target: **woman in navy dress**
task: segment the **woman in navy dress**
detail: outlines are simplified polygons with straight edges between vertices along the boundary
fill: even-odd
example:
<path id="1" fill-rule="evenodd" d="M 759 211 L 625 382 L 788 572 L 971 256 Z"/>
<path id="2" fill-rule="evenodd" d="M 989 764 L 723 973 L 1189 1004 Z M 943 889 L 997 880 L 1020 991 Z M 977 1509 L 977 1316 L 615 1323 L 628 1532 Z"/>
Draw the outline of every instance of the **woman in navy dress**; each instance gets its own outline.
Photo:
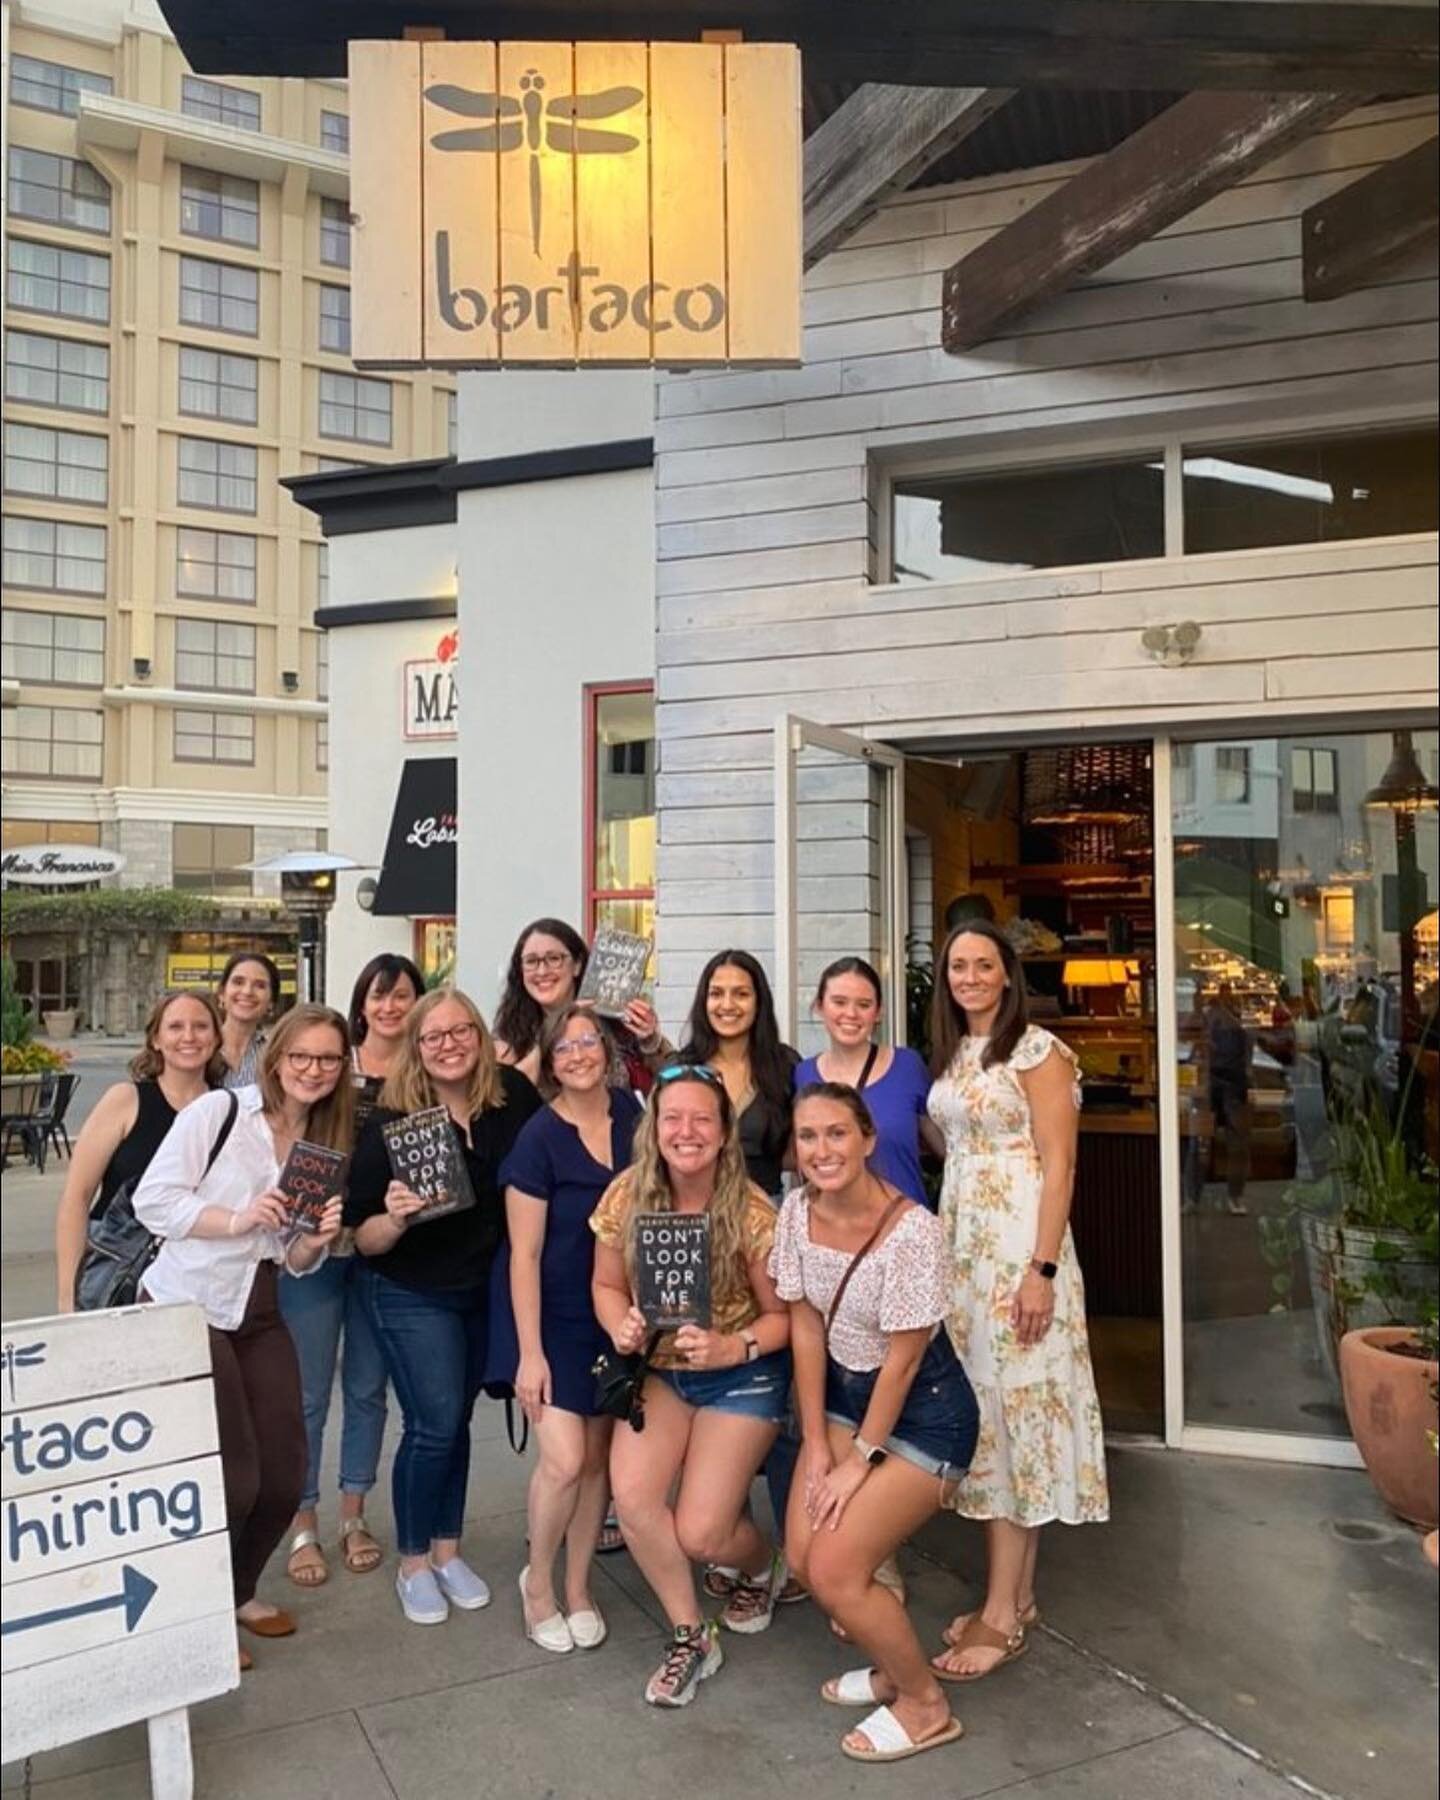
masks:
<path id="1" fill-rule="evenodd" d="M 590 1593 L 590 1568 L 608 1499 L 609 1418 L 595 1415 L 593 1362 L 610 1343 L 595 1318 L 591 1296 L 595 1241 L 588 1220 L 606 1187 L 629 1164 L 640 1107 L 631 1094 L 607 1085 L 608 1044 L 591 1008 L 572 1004 L 556 1012 L 542 1031 L 538 1074 L 551 1103 L 527 1122 L 502 1167 L 510 1243 L 495 1261 L 488 1387 L 512 1387 L 535 1431 L 539 1452 L 528 1499 L 530 1562 L 519 1578 L 526 1635 L 555 1654 L 599 1645 L 607 1630 Z M 555 1586 L 555 1565 L 562 1543 L 566 1551 L 563 1596 Z"/>

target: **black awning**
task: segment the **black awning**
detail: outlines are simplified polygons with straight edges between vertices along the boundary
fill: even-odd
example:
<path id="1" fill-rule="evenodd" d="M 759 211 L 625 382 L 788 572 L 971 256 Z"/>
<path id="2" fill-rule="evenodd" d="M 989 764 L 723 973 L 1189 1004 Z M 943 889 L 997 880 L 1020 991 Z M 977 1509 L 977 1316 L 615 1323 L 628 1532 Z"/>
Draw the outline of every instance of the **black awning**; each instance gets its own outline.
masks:
<path id="1" fill-rule="evenodd" d="M 382 867 L 371 910 L 377 915 L 454 917 L 456 910 L 457 851 L 457 761 L 454 757 L 409 759 L 403 764 Z"/>

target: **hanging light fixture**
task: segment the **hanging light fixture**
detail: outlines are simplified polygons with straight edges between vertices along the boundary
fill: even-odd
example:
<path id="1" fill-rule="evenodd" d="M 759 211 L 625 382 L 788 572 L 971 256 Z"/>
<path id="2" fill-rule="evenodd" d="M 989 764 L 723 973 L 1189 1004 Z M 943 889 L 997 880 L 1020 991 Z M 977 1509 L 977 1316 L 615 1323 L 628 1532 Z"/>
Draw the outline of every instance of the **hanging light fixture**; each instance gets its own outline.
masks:
<path id="1" fill-rule="evenodd" d="M 1369 807 L 1405 814 L 1434 809 L 1440 804 L 1440 790 L 1427 780 L 1414 749 L 1412 735 L 1408 729 L 1394 732 L 1392 755 L 1379 783 L 1365 795 L 1364 804 Z"/>

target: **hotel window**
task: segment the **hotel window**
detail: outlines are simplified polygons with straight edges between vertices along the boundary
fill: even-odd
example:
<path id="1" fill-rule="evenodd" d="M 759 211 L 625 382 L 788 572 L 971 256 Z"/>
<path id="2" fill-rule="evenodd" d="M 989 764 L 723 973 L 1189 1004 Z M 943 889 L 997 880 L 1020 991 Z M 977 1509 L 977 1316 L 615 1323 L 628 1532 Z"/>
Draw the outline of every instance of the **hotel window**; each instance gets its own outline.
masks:
<path id="1" fill-rule="evenodd" d="M 222 419 L 243 424 L 255 425 L 258 414 L 258 362 L 250 357 L 183 346 L 180 351 L 179 378 L 179 409 L 181 413 Z"/>
<path id="2" fill-rule="evenodd" d="M 260 93 L 253 90 L 232 87 L 186 73 L 182 78 L 181 110 L 184 114 L 244 130 L 259 132 L 262 120 Z"/>
<path id="3" fill-rule="evenodd" d="M 176 686 L 183 689 L 217 692 L 254 694 L 255 690 L 256 633 L 254 626 L 181 618 L 176 621 L 175 662 Z"/>
<path id="4" fill-rule="evenodd" d="M 320 140 L 322 148 L 342 154 L 348 154 L 350 146 L 350 122 L 347 114 L 329 110 L 322 110 L 320 116 Z"/>
<path id="5" fill-rule="evenodd" d="M 329 771 L 329 730 L 328 719 L 323 718 L 316 721 L 316 767 L 318 772 Z"/>
<path id="6" fill-rule="evenodd" d="M 106 234 L 111 230 L 111 199 L 109 185 L 90 163 L 12 144 L 9 151 L 8 209 L 11 216 Z"/>
<path id="7" fill-rule="evenodd" d="M 180 259 L 179 315 L 181 322 L 247 336 L 258 336 L 259 316 L 259 279 L 257 271 L 183 255 Z"/>
<path id="8" fill-rule="evenodd" d="M 178 441 L 178 504 L 218 510 L 253 514 L 256 510 L 258 457 L 256 447 L 182 436 Z"/>
<path id="9" fill-rule="evenodd" d="M 4 436 L 4 487 L 6 492 L 67 502 L 105 505 L 108 491 L 108 439 L 102 436 L 13 423 Z"/>
<path id="10" fill-rule="evenodd" d="M 176 591 L 179 595 L 252 604 L 256 598 L 257 547 L 255 538 L 243 534 L 183 527 L 177 533 Z"/>
<path id="11" fill-rule="evenodd" d="M 392 396 L 389 382 L 323 370 L 320 375 L 319 404 L 319 432 L 321 436 L 385 445 L 390 444 L 392 433 Z"/>
<path id="12" fill-rule="evenodd" d="M 6 335 L 5 396 L 12 401 L 101 414 L 109 408 L 109 352 L 106 346 L 50 337 L 14 329 Z"/>
<path id="13" fill-rule="evenodd" d="M 81 93 L 88 91 L 106 94 L 113 92 L 113 81 L 109 76 L 25 55 L 16 55 L 11 58 L 10 98 L 13 104 L 71 117 L 78 114 Z"/>
<path id="14" fill-rule="evenodd" d="M 321 349 L 348 355 L 351 348 L 351 298 L 349 289 L 329 284 L 319 287 L 319 345 Z"/>
<path id="15" fill-rule="evenodd" d="M 175 823 L 172 828 L 172 884 L 177 889 L 220 895 L 247 895 L 253 893 L 253 875 L 244 865 L 254 860 L 254 834 L 251 826 L 198 823 Z"/>
<path id="16" fill-rule="evenodd" d="M 328 544 L 322 544 L 317 547 L 316 608 L 322 608 L 328 604 L 329 592 L 329 566 L 328 562 L 329 550 Z"/>
<path id="17" fill-rule="evenodd" d="M 8 240 L 9 260 L 7 291 L 9 304 L 17 309 L 107 324 L 110 308 L 110 262 L 107 256 L 69 250 L 20 239 Z"/>
<path id="18" fill-rule="evenodd" d="M 1217 803 L 1224 805 L 1248 805 L 1252 795 L 1251 754 L 1249 747 L 1241 745 L 1221 745 L 1216 748 L 1215 769 L 1215 795 Z"/>
<path id="19" fill-rule="evenodd" d="M 259 241 L 259 185 L 256 181 L 208 170 L 185 166 L 180 171 L 180 231 L 185 234 L 255 248 Z"/>
<path id="20" fill-rule="evenodd" d="M 3 614 L 3 676 L 29 684 L 99 687 L 104 683 L 104 623 L 101 619 L 9 608 Z"/>
<path id="21" fill-rule="evenodd" d="M 348 202 L 323 196 L 320 203 L 320 261 L 330 266 L 348 268 L 351 262 L 350 214 Z"/>
<path id="22" fill-rule="evenodd" d="M 58 779 L 99 780 L 103 772 L 104 715 L 101 711 L 62 707 L 20 705 L 3 708 L 3 772 L 15 776 L 44 776 Z"/>
<path id="23" fill-rule="evenodd" d="M 249 765 L 254 763 L 254 719 L 246 714 L 184 709 L 174 713 L 174 758 L 178 761 L 240 765 Z"/>
<path id="24" fill-rule="evenodd" d="M 6 585 L 52 592 L 104 596 L 106 586 L 106 528 L 99 526 L 78 525 L 7 515 L 3 525 L 3 578 Z"/>
<path id="25" fill-rule="evenodd" d="M 316 638 L 316 698 L 328 701 L 330 695 L 330 674 L 329 641 L 328 633 L 322 631 Z"/>
<path id="26" fill-rule="evenodd" d="M 1296 746 L 1291 749 L 1291 803 L 1295 813 L 1316 813 L 1337 814 L 1339 809 L 1337 770 L 1337 753 L 1333 749 Z"/>
<path id="27" fill-rule="evenodd" d="M 585 916 L 587 937 L 601 924 L 653 937 L 655 864 L 655 721 L 653 687 L 650 683 L 591 685 L 585 689 L 587 758 L 584 780 L 590 847 L 585 878 Z"/>

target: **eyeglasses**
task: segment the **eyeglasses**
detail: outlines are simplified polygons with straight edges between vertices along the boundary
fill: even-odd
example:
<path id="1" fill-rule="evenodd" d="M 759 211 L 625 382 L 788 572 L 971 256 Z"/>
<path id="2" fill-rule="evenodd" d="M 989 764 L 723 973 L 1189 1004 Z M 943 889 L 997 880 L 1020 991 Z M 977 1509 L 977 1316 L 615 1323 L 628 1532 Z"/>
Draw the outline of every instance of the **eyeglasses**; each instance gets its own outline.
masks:
<path id="1" fill-rule="evenodd" d="M 553 1060 L 558 1060 L 582 1053 L 589 1053 L 602 1047 L 602 1038 L 593 1034 L 585 1034 L 580 1036 L 560 1041 L 553 1046 L 551 1054 Z"/>
<path id="2" fill-rule="evenodd" d="M 520 966 L 525 973 L 534 973 L 542 971 L 553 972 L 560 970 L 574 959 L 567 953 L 562 952 L 522 955 Z"/>
<path id="3" fill-rule="evenodd" d="M 433 1051 L 438 1049 L 448 1041 L 461 1045 L 467 1043 L 477 1035 L 477 1029 L 473 1023 L 467 1022 L 450 1028 L 438 1029 L 421 1033 L 417 1040 L 422 1049 Z"/>
<path id="4" fill-rule="evenodd" d="M 680 1080 L 698 1080 L 723 1091 L 725 1086 L 722 1077 L 711 1066 L 701 1063 L 671 1065 L 658 1072 L 655 1078 L 660 1085 Z"/>
<path id="5" fill-rule="evenodd" d="M 285 1059 L 288 1065 L 294 1072 L 301 1073 L 313 1068 L 323 1073 L 331 1073 L 341 1068 L 346 1059 L 342 1054 L 328 1053 L 311 1053 L 300 1051 L 290 1051 L 285 1053 Z"/>

